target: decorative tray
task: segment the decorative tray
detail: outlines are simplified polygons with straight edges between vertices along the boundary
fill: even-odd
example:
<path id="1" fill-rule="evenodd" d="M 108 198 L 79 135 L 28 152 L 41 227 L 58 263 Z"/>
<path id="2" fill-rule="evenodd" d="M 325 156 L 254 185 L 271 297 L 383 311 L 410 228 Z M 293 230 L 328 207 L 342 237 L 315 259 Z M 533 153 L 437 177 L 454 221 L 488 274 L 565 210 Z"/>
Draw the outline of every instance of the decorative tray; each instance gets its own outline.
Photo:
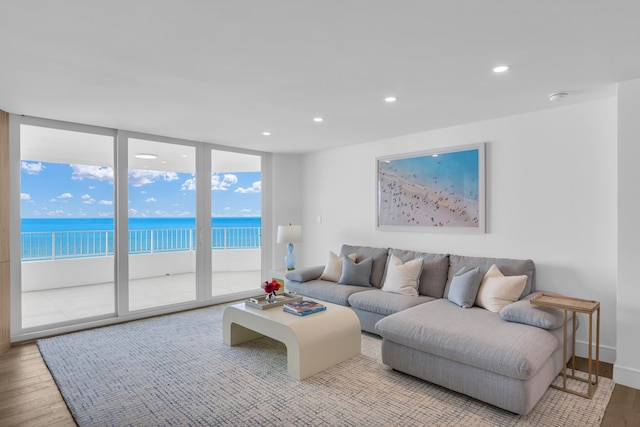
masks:
<path id="1" fill-rule="evenodd" d="M 293 302 L 302 301 L 303 297 L 296 294 L 285 293 L 281 295 L 277 295 L 277 299 L 275 302 L 269 303 L 266 300 L 266 295 L 257 297 L 250 298 L 245 301 L 245 305 L 254 308 L 263 310 L 281 306 L 286 303 Z"/>

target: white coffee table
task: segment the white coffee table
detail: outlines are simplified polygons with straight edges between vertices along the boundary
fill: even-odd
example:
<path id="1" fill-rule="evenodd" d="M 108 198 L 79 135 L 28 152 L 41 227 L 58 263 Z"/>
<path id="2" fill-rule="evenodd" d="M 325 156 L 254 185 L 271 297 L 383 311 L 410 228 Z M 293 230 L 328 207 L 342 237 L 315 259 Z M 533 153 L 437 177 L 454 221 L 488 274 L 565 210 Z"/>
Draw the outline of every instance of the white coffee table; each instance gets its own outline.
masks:
<path id="1" fill-rule="evenodd" d="M 288 375 L 299 380 L 303 379 L 359 354 L 361 350 L 361 328 L 359 320 L 353 311 L 346 307 L 322 301 L 318 301 L 327 306 L 327 310 L 305 316 L 297 316 L 283 311 L 282 306 L 263 310 L 248 307 L 243 303 L 232 305 L 226 308 L 223 314 L 223 339 L 225 344 L 232 346 L 264 336 L 280 341 L 286 346 Z"/>

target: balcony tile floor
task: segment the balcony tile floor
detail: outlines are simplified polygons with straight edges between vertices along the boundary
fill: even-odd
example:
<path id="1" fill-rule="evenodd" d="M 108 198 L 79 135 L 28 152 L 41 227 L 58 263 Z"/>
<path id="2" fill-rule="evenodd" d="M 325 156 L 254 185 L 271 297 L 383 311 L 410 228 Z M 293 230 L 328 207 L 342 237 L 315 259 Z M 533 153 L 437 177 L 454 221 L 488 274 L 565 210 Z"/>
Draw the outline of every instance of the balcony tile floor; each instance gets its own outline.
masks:
<path id="1" fill-rule="evenodd" d="M 22 306 L 23 328 L 69 321 L 77 319 L 114 313 L 114 283 L 97 284 L 26 292 L 22 292 Z M 186 273 L 134 280 L 130 281 L 130 304 L 132 310 L 136 310 L 195 300 L 195 273 Z M 212 272 L 213 296 L 222 296 L 255 289 L 258 294 L 261 278 L 261 271 L 226 272 Z"/>

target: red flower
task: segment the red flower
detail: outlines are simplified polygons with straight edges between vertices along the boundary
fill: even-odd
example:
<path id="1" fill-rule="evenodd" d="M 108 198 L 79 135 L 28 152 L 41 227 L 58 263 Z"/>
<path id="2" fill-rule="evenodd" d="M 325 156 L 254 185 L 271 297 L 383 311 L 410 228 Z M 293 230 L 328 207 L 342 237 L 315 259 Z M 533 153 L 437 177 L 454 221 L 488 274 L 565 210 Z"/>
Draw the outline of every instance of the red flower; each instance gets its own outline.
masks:
<path id="1" fill-rule="evenodd" d="M 264 286 L 264 290 L 266 294 L 274 293 L 278 291 L 279 290 L 281 286 L 279 282 L 275 280 L 270 281 L 272 282 L 265 282 Z"/>
<path id="2" fill-rule="evenodd" d="M 265 293 L 269 294 L 275 291 L 275 288 L 272 282 L 265 282 L 264 289 Z"/>

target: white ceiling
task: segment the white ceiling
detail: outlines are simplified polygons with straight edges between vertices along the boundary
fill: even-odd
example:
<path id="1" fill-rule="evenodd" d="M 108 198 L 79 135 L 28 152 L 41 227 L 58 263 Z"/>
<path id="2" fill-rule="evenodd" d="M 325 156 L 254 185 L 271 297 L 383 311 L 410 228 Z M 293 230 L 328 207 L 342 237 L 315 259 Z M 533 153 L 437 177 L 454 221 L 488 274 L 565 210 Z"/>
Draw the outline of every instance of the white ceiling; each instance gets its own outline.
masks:
<path id="1" fill-rule="evenodd" d="M 636 0 L 320 0 L 242 0 L 216 1 L 194 0 L 114 0 L 99 2 L 80 0 L 0 0 L 0 109 L 15 113 L 272 152 L 305 152 L 374 140 L 613 96 L 616 82 L 640 78 L 640 2 Z M 548 93 L 567 90 L 572 95 L 560 103 L 549 103 Z M 508 74 L 494 75 L 491 68 L 505 62 L 513 67 Z M 398 103 L 385 104 L 384 96 L 397 95 Z M 314 116 L 323 116 L 324 123 L 313 123 Z M 261 136 L 266 129 L 273 135 Z"/>

